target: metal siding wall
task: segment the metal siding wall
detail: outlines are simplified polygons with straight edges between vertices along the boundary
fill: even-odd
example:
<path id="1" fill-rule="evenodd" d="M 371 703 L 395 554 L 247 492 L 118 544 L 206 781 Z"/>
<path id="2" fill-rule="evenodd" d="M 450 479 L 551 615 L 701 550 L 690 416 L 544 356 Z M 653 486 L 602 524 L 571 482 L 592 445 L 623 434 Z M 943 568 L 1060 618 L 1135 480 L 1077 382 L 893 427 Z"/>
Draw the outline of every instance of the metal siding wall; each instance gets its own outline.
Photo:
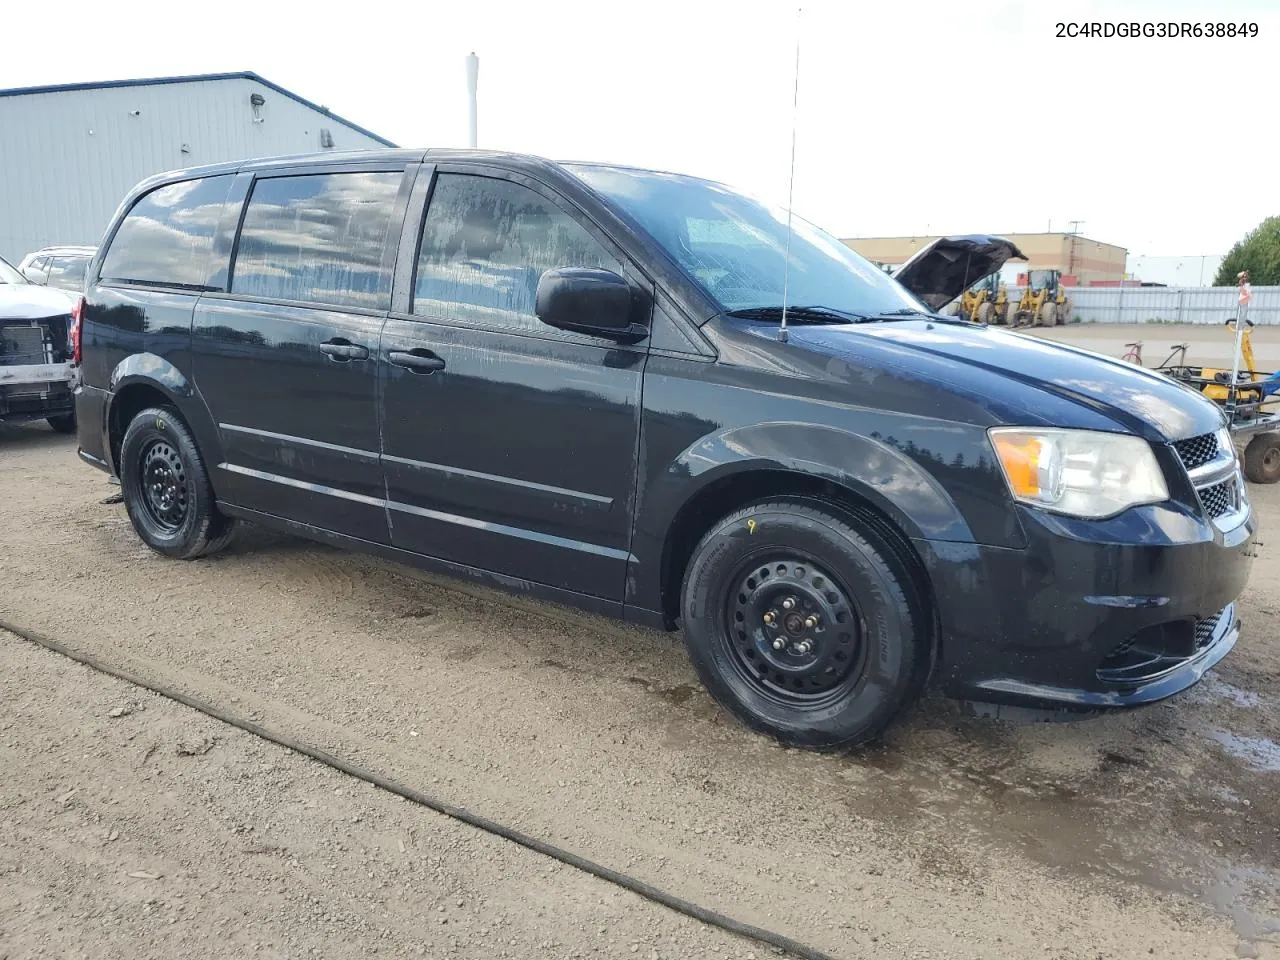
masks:
<path id="1" fill-rule="evenodd" d="M 236 79 L 0 97 L 0 254 L 14 263 L 30 251 L 55 243 L 97 243 L 121 199 L 137 182 L 159 172 L 198 165 L 276 155 L 320 152 L 320 128 L 328 128 L 334 142 L 333 151 L 383 148 L 380 143 L 251 79 Z M 261 124 L 254 123 L 249 98 L 255 91 L 265 98 Z"/>
<path id="2" fill-rule="evenodd" d="M 1147 323 L 1154 322 L 1208 324 L 1221 324 L 1235 317 L 1238 293 L 1235 287 L 1127 288 L 1070 288 L 1067 295 L 1072 300 L 1074 317 L 1086 322 L 1111 323 Z M 1280 324 L 1280 287 L 1255 287 L 1247 316 L 1256 324 Z M 1021 289 L 1010 289 L 1009 296 L 1014 299 L 1021 294 Z"/>

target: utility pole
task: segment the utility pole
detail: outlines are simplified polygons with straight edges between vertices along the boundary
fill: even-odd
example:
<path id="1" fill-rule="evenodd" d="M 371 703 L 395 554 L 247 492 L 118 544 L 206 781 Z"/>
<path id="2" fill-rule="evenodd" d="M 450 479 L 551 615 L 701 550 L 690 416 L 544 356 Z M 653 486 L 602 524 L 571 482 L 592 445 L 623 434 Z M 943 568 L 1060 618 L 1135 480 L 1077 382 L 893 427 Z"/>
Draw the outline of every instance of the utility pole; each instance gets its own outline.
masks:
<path id="1" fill-rule="evenodd" d="M 1068 260 L 1068 268 L 1066 272 L 1069 275 L 1074 275 L 1074 262 L 1076 250 L 1076 243 L 1080 225 L 1083 221 L 1075 220 L 1069 221 Z"/>

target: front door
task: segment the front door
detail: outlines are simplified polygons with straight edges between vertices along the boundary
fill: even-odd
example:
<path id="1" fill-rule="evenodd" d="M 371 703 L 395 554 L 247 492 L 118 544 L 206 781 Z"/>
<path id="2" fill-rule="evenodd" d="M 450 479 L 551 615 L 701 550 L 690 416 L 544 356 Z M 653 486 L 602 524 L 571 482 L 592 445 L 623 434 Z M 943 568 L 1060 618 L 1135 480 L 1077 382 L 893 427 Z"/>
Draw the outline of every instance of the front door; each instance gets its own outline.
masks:
<path id="1" fill-rule="evenodd" d="M 393 544 L 408 550 L 512 577 L 612 600 L 622 600 L 628 558 L 645 344 L 629 345 L 549 328 L 534 316 L 535 291 L 542 271 L 563 266 L 603 267 L 638 280 L 606 239 L 549 191 L 489 175 L 474 175 L 457 168 L 437 174 L 423 228 L 412 283 L 412 300 L 384 326 L 380 352 L 383 399 L 383 463 Z"/>
<path id="2" fill-rule="evenodd" d="M 403 201 L 396 203 L 405 173 L 401 170 L 359 170 L 259 176 L 253 184 L 236 247 L 229 293 L 204 295 L 195 312 L 192 340 L 194 383 L 218 426 L 224 461 L 213 466 L 219 495 L 237 505 L 369 541 L 388 543 L 378 439 L 377 344 L 389 304 L 394 247 L 403 221 Z"/>

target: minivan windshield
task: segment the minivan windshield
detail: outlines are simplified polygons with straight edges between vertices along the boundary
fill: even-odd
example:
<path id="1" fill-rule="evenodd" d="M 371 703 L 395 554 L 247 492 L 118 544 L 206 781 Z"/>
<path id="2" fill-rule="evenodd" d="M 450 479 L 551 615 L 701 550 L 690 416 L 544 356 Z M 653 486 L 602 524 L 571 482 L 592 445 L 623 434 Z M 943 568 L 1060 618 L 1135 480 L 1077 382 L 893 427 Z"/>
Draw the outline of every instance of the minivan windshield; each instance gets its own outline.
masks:
<path id="1" fill-rule="evenodd" d="M 786 211 L 771 207 L 716 183 L 673 174 L 575 163 L 569 168 L 590 186 L 640 224 L 726 312 L 762 314 L 783 304 L 784 272 L 788 246 Z M 786 302 L 791 307 L 820 308 L 809 315 L 811 322 L 822 322 L 821 310 L 829 311 L 824 322 L 839 322 L 839 313 L 857 318 L 928 311 L 898 283 L 840 241 L 800 217 L 793 217 Z"/>

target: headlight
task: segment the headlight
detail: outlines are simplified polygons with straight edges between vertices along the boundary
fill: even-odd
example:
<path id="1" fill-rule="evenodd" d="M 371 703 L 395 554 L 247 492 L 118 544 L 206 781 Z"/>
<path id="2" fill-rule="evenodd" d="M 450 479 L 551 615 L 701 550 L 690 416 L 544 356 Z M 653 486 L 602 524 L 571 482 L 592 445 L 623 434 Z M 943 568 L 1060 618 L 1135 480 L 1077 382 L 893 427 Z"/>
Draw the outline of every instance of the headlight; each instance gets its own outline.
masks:
<path id="1" fill-rule="evenodd" d="M 1014 499 L 1061 514 L 1094 519 L 1112 516 L 1129 507 L 1169 499 L 1165 480 L 1149 443 L 1135 436 L 1079 430 L 1002 427 L 989 430 L 990 438 Z"/>

